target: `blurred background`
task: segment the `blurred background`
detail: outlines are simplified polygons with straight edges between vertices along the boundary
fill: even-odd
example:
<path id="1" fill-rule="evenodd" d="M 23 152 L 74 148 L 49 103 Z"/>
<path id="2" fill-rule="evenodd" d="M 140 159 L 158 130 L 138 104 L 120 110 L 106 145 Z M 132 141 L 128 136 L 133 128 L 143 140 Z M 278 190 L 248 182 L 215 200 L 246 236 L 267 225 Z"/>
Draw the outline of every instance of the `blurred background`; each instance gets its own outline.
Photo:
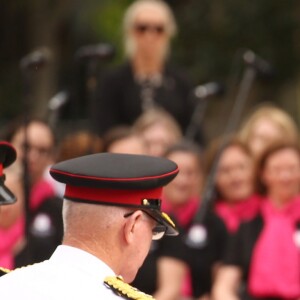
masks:
<path id="1" fill-rule="evenodd" d="M 121 21 L 125 8 L 133 1 L 125 0 L 112 1 L 106 0 L 59 0 L 15 0 L 13 1 L 2 1 L 0 13 L 0 99 L 1 103 L 0 124 L 5 125 L 11 119 L 23 112 L 33 115 L 43 116 L 49 114 L 51 101 L 55 95 L 66 96 L 61 102 L 62 108 L 54 120 L 61 128 L 89 126 L 89 115 L 91 92 L 104 71 L 120 63 L 123 59 Z M 226 87 L 225 96 L 210 100 L 203 122 L 205 131 L 209 137 L 219 135 L 227 121 L 246 64 L 241 55 L 245 49 L 250 49 L 273 67 L 272 74 L 258 74 L 251 88 L 243 114 L 247 114 L 256 104 L 267 101 L 276 103 L 290 113 L 299 125 L 300 117 L 300 2 L 295 0 L 254 0 L 250 1 L 236 0 L 168 0 L 168 4 L 173 8 L 178 24 L 179 32 L 172 45 L 171 61 L 175 64 L 184 67 L 196 86 L 213 81 L 223 82 Z M 112 51 L 102 56 L 90 59 L 81 54 L 87 45 L 101 45 Z M 32 68 L 27 59 L 29 53 L 45 55 L 39 65 Z"/>

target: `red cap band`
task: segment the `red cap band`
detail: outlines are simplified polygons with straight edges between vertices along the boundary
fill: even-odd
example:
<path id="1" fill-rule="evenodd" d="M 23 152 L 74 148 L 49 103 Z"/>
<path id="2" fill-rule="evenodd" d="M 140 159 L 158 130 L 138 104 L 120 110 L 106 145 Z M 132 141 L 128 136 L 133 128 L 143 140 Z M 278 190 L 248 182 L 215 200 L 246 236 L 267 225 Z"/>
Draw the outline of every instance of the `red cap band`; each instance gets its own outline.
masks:
<path id="1" fill-rule="evenodd" d="M 3 164 L 0 164 L 0 176 L 4 175 L 3 174 Z"/>
<path id="2" fill-rule="evenodd" d="M 162 187 L 146 190 L 126 190 L 104 189 L 86 187 L 82 187 L 66 185 L 65 196 L 67 198 L 71 198 L 93 201 L 98 202 L 102 202 L 115 204 L 134 205 L 142 205 L 142 199 L 160 199 L 162 192 Z"/>

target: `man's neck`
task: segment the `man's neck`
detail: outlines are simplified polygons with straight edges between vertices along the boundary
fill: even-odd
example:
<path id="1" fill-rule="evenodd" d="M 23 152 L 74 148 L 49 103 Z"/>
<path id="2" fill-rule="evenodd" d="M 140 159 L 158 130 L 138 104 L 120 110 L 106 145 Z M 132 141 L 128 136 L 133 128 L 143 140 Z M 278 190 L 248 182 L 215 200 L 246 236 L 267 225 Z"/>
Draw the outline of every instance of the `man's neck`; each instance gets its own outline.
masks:
<path id="1" fill-rule="evenodd" d="M 118 263 L 122 257 L 122 253 L 118 250 L 117 246 L 112 245 L 109 241 L 106 242 L 102 240 L 100 245 L 98 242 L 88 240 L 86 241 L 72 237 L 68 237 L 63 240 L 62 244 L 68 246 L 74 247 L 80 249 L 89 253 L 93 255 L 102 261 L 107 265 L 113 270 L 115 274 L 120 274 L 120 268 Z"/>

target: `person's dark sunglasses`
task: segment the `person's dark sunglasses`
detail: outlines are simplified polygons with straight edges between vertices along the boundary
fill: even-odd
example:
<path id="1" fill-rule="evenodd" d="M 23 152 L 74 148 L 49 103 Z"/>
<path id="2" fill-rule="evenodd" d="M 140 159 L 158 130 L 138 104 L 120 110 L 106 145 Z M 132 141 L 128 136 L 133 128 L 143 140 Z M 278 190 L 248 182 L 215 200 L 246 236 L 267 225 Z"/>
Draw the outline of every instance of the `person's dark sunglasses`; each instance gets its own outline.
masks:
<path id="1" fill-rule="evenodd" d="M 165 27 L 163 25 L 147 24 L 146 23 L 144 24 L 140 23 L 142 24 L 135 24 L 134 28 L 137 33 L 143 34 L 147 32 L 151 32 L 159 35 L 164 33 L 165 31 Z"/>

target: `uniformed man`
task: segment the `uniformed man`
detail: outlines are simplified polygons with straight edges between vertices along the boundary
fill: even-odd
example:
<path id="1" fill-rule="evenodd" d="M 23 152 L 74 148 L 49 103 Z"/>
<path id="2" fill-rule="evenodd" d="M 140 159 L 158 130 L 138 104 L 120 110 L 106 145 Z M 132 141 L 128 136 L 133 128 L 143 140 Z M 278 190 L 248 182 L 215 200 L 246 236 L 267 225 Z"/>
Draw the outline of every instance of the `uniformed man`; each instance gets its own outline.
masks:
<path id="1" fill-rule="evenodd" d="M 4 141 L 0 141 L 0 213 L 1 211 L 1 206 L 4 205 L 12 204 L 16 202 L 16 198 L 14 194 L 6 187 L 4 183 L 5 181 L 5 174 L 3 173 L 3 169 L 11 165 L 16 159 L 16 151 L 13 146 L 9 143 Z M 5 269 L 0 266 L 0 277 L 5 274 L 10 270 Z"/>
<path id="2" fill-rule="evenodd" d="M 162 187 L 170 182 L 178 173 L 178 166 L 173 162 L 163 158 L 129 154 L 100 153 L 73 159 L 58 163 L 50 169 L 50 173 L 54 179 L 66 185 L 63 208 L 64 230 L 64 237 L 62 243 L 55 251 L 49 260 L 11 272 L 0 279 L 0 290 L 2 299 L 26 299 L 30 300 L 65 299 L 98 299 L 108 300 L 113 299 L 153 299 L 152 297 L 136 290 L 128 284 L 132 281 L 147 255 L 152 239 L 159 239 L 165 235 L 178 235 L 174 224 L 168 216 L 160 211 Z"/>

